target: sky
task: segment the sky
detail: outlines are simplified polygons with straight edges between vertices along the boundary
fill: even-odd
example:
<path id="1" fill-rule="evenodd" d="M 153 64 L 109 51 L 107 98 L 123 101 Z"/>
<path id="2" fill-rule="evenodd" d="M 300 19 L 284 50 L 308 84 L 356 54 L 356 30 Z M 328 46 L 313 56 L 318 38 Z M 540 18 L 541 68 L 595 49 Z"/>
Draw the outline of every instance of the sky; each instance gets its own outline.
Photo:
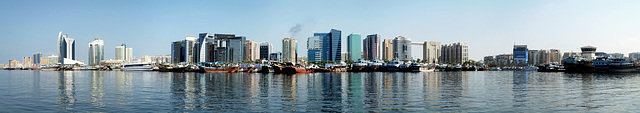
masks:
<path id="1" fill-rule="evenodd" d="M 210 1 L 187 0 L 183 1 L 148 0 L 111 0 L 107 1 L 87 0 L 64 0 L 56 1 L 34 0 L 0 0 L 0 28 L 1 46 L 0 63 L 6 63 L 11 59 L 22 61 L 22 57 L 32 56 L 33 53 L 42 52 L 44 56 L 57 55 L 57 36 L 60 31 L 76 41 L 76 59 L 87 61 L 88 51 L 88 44 L 97 37 L 105 41 L 105 60 L 115 59 L 115 47 L 125 43 L 133 49 L 133 56 L 137 58 L 146 55 L 170 55 L 171 42 L 184 39 L 186 35 L 196 36 L 200 33 L 235 34 L 257 42 L 272 42 L 275 53 L 281 51 L 281 40 L 286 37 L 294 37 L 299 43 L 299 56 L 306 56 L 306 40 L 316 32 L 328 32 L 332 29 L 342 30 L 343 44 L 346 48 L 346 37 L 352 33 L 360 33 L 364 37 L 370 34 L 379 34 L 384 39 L 392 39 L 398 36 L 410 38 L 413 42 L 436 41 L 445 44 L 460 42 L 468 42 L 470 59 L 481 60 L 484 56 L 511 53 L 514 44 L 525 44 L 531 49 L 558 49 L 564 52 L 580 52 L 579 47 L 589 45 L 598 47 L 598 51 L 613 53 L 621 53 L 640 52 L 640 2 L 636 0 L 466 0 L 435 1 L 423 0 L 389 1 L 364 0 L 344 1 L 333 0 L 303 1 L 294 0 L 288 1 L 274 0 L 270 1 L 254 0 Z M 422 48 L 412 45 L 412 55 L 416 58 L 422 58 Z M 297 33 L 291 33 L 290 29 L 299 23 L 301 30 Z"/>

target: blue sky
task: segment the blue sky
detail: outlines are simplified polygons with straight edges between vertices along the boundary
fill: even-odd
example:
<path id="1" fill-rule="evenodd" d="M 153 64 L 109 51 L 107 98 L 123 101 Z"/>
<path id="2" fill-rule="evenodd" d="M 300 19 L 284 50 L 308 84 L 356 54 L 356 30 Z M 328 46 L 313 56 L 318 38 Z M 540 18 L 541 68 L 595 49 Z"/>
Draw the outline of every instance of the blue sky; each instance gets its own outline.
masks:
<path id="1" fill-rule="evenodd" d="M 437 41 L 445 44 L 457 42 L 469 42 L 471 59 L 478 60 L 485 56 L 511 52 L 513 44 L 527 44 L 530 49 L 559 49 L 563 52 L 579 51 L 579 47 L 586 45 L 598 46 L 598 51 L 626 53 L 640 51 L 640 8 L 640 0 L 615 0 L 611 1 L 597 0 L 570 0 L 566 1 L 556 0 L 481 0 L 435 1 L 418 0 L 402 1 L 261 1 L 257 0 L 245 1 L 167 1 L 160 0 L 64 1 L 1 0 L 0 5 L 0 31 L 2 39 L 0 47 L 4 48 L 0 57 L 4 64 L 10 59 L 19 60 L 36 52 L 42 52 L 44 57 L 57 53 L 55 48 L 58 32 L 63 32 L 76 40 L 76 57 L 80 60 L 87 60 L 88 43 L 97 38 L 105 40 L 105 59 L 114 59 L 115 46 L 125 43 L 134 49 L 134 57 L 148 55 L 170 55 L 170 42 L 183 39 L 187 35 L 196 35 L 201 32 L 216 33 L 232 33 L 259 42 L 273 42 L 275 51 L 281 51 L 281 38 L 292 36 L 298 40 L 300 54 L 306 56 L 306 38 L 312 36 L 314 32 L 328 32 L 333 28 L 342 30 L 343 42 L 349 33 L 359 33 L 365 36 L 369 34 L 379 34 L 385 39 L 391 39 L 397 36 L 404 36 L 416 42 L 423 41 Z M 297 24 L 302 24 L 302 30 L 296 34 L 289 33 L 289 29 Z M 413 56 L 421 58 L 421 48 L 413 45 Z"/>

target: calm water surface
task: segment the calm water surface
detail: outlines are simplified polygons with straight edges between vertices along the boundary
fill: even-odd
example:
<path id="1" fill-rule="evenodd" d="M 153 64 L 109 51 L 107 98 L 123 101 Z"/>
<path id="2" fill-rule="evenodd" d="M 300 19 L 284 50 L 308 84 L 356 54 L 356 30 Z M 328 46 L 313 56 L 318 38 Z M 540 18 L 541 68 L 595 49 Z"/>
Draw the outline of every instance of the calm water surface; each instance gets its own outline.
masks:
<path id="1" fill-rule="evenodd" d="M 459 72 L 395 73 L 376 72 L 372 73 L 320 73 L 289 75 L 276 74 L 218 73 L 180 73 L 105 71 L 77 71 L 69 72 L 47 71 L 0 71 L 0 112 L 91 112 L 95 111 L 114 112 L 162 112 L 185 111 L 238 112 L 366 112 L 406 111 L 421 112 L 558 112 L 564 111 L 577 112 L 640 112 L 640 74 L 584 74 L 548 73 L 517 71 Z"/>

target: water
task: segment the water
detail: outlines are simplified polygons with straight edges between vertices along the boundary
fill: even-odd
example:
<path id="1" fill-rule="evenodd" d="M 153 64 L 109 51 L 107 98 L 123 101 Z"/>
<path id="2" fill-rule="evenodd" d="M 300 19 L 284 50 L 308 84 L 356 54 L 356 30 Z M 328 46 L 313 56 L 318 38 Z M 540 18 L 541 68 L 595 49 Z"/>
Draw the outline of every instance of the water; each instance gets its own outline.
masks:
<path id="1" fill-rule="evenodd" d="M 222 73 L 179 73 L 104 71 L 79 71 L 69 72 L 47 71 L 0 71 L 0 112 L 152 112 L 197 111 L 224 112 L 367 112 L 403 111 L 412 112 L 558 112 L 566 111 L 575 112 L 636 112 L 640 110 L 640 74 L 575 74 L 514 71 L 459 72 L 395 73 L 318 73 L 291 75 L 272 74 Z"/>

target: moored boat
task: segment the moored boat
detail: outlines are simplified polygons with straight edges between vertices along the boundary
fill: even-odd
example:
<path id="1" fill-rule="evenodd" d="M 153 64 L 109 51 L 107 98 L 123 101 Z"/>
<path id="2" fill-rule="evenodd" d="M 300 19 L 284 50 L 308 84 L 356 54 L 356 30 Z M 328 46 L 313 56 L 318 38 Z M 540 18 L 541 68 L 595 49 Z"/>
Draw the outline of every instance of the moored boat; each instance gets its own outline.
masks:
<path id="1" fill-rule="evenodd" d="M 154 67 L 154 66 L 149 63 L 133 63 L 131 64 L 127 64 L 123 65 L 120 69 L 122 71 L 152 71 Z"/>

